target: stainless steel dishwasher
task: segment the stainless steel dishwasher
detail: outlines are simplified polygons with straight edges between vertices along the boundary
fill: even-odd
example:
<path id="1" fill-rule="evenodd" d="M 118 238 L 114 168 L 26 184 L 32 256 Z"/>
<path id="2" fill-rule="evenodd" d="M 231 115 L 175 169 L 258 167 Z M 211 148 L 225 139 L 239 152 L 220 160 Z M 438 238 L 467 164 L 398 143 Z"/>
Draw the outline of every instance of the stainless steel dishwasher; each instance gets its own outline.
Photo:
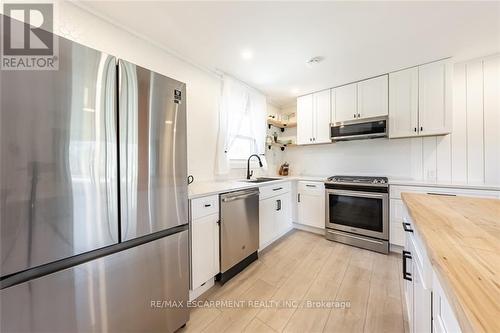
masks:
<path id="1" fill-rule="evenodd" d="M 250 189 L 226 193 L 220 195 L 220 262 L 221 272 L 217 279 L 223 284 L 241 271 L 252 262 L 258 258 L 257 252 L 259 244 L 259 188 Z"/>

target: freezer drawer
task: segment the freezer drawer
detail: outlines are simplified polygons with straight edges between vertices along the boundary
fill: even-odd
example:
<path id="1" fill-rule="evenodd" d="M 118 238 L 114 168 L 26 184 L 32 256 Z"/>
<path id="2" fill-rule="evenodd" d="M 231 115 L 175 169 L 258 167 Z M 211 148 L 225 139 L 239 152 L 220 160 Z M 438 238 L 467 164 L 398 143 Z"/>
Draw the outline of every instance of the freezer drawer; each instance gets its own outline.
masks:
<path id="1" fill-rule="evenodd" d="M 104 257 L 46 276 L 4 289 L 0 291 L 1 319 L 0 332 L 163 332 L 173 332 L 187 322 L 189 314 L 186 305 L 188 297 L 189 272 L 188 266 L 188 230 Z M 181 308 L 169 307 L 168 301 L 183 301 Z M 171 302 L 170 306 L 176 305 Z"/>

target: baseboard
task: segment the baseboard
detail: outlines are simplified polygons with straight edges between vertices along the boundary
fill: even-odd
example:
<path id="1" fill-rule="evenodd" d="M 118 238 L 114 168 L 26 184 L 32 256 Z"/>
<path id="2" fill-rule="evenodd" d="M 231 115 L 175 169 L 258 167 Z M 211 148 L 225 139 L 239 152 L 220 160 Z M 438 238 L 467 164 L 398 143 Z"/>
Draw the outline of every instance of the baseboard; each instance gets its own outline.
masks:
<path id="1" fill-rule="evenodd" d="M 294 222 L 293 224 L 293 228 L 309 232 L 314 233 L 321 235 L 325 235 L 325 229 L 314 227 L 297 223 Z"/>
<path id="2" fill-rule="evenodd" d="M 213 278 L 204 283 L 203 285 L 199 287 L 194 290 L 189 290 L 189 300 L 192 301 L 196 299 L 202 295 L 210 289 L 215 285 L 215 279 Z"/>

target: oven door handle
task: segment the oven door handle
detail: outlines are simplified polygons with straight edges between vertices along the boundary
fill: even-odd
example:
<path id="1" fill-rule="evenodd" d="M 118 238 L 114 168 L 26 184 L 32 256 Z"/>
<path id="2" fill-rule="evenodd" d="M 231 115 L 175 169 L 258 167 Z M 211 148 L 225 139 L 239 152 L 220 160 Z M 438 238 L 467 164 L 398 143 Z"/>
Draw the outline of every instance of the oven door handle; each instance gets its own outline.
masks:
<path id="1" fill-rule="evenodd" d="M 357 191 L 343 190 L 327 189 L 326 191 L 328 195 L 329 194 L 341 195 L 353 197 L 373 198 L 378 199 L 384 199 L 388 198 L 388 194 L 386 193 L 381 193 L 363 192 Z"/>

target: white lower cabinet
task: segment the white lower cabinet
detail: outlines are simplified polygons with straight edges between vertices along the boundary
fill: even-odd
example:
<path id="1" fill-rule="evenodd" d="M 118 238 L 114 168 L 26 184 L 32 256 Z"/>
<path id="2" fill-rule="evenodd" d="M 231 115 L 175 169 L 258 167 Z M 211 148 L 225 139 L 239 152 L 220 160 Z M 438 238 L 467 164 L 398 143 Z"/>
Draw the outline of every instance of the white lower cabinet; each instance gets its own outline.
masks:
<path id="1" fill-rule="evenodd" d="M 291 213 L 291 199 L 290 184 L 286 182 L 286 186 L 281 184 L 277 185 L 262 187 L 260 190 L 261 194 L 259 204 L 259 250 L 262 250 L 287 232 L 292 228 Z"/>
<path id="2" fill-rule="evenodd" d="M 298 199 L 297 197 L 298 205 L 297 207 L 298 211 L 298 223 L 304 225 L 312 227 L 324 229 L 325 227 L 325 192 L 324 183 L 319 182 L 299 181 L 298 184 Z"/>
<path id="3" fill-rule="evenodd" d="M 214 278 L 215 275 L 219 273 L 219 218 L 218 195 L 191 200 L 191 242 L 191 290 L 195 290 L 203 285 L 208 281 Z"/>
<path id="4" fill-rule="evenodd" d="M 389 241 L 391 245 L 405 246 L 405 238 L 404 231 L 402 227 L 403 218 L 408 215 L 408 214 L 401 198 L 401 192 L 421 193 L 441 195 L 454 195 L 491 198 L 499 198 L 500 191 L 472 189 L 465 189 L 446 187 L 414 186 L 394 185 L 390 185 L 390 204 L 389 224 L 390 228 L 389 233 Z"/>
<path id="5" fill-rule="evenodd" d="M 431 291 L 430 286 L 426 285 L 424 278 L 422 270 L 417 263 L 414 267 L 412 278 L 413 280 L 413 313 L 414 311 L 413 320 L 413 332 L 431 332 Z"/>
<path id="6" fill-rule="evenodd" d="M 389 222 L 389 240 L 390 244 L 397 245 L 403 247 L 405 244 L 405 238 L 404 231 L 402 227 L 404 205 L 402 199 L 395 199 L 391 198 L 389 202 L 390 207 Z"/>
<path id="7" fill-rule="evenodd" d="M 433 286 L 432 309 L 432 322 L 433 328 L 432 332 L 439 333 L 453 333 L 461 331 L 458 321 L 445 295 L 438 278 L 434 273 L 432 282 Z"/>
<path id="8" fill-rule="evenodd" d="M 260 200 L 259 205 L 259 249 L 263 249 L 267 245 L 272 242 L 275 235 L 275 210 L 276 204 L 274 198 L 267 198 L 269 199 Z"/>
<path id="9" fill-rule="evenodd" d="M 405 224 L 405 243 L 402 257 L 403 265 L 404 292 L 410 333 L 426 333 L 430 332 L 455 333 L 460 333 L 461 329 L 451 307 L 444 294 L 437 277 L 433 269 L 425 249 L 411 218 L 403 203 L 402 215 L 402 219 Z"/>
<path id="10" fill-rule="evenodd" d="M 430 284 L 432 283 L 427 271 L 431 269 L 429 261 L 424 257 L 425 253 L 418 243 L 413 226 L 409 217 L 404 217 L 404 221 L 407 225 L 406 229 L 411 231 L 407 231 L 405 239 L 405 247 L 403 253 L 403 273 L 405 296 L 408 314 L 410 332 L 417 333 L 424 333 L 431 332 L 431 288 Z"/>
<path id="11" fill-rule="evenodd" d="M 276 234 L 278 237 L 284 234 L 289 231 L 292 227 L 291 210 L 291 192 L 280 195 L 278 198 L 279 202 L 279 208 L 276 214 L 276 225 L 275 223 L 276 230 Z"/>

